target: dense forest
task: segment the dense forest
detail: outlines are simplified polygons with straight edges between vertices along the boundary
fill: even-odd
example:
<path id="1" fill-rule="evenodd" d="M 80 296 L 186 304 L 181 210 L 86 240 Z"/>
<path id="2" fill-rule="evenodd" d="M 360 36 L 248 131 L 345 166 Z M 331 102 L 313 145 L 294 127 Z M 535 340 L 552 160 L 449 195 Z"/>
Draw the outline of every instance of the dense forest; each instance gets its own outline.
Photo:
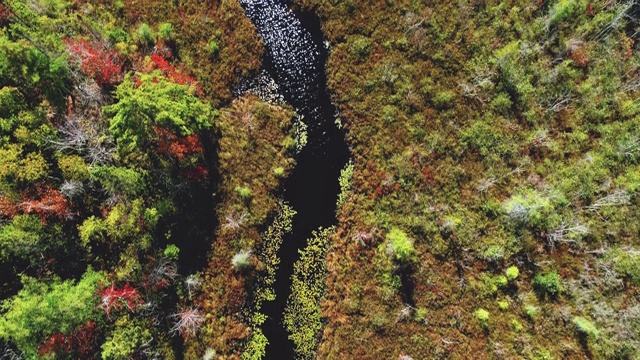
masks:
<path id="1" fill-rule="evenodd" d="M 295 227 L 323 206 L 287 200 L 298 172 L 320 168 L 309 157 L 319 136 L 285 83 L 277 84 L 279 62 L 270 55 L 271 40 L 247 16 L 244 6 L 263 3 L 258 0 L 0 0 L 0 359 L 288 359 L 287 346 L 297 359 L 640 359 L 640 44 L 640 2 L 636 0 L 384 0 L 285 0 L 286 18 L 300 19 L 328 58 L 320 72 L 330 99 L 331 131 L 348 145 L 348 161 L 331 181 L 340 193 L 303 197 L 331 201 L 331 226 L 317 227 L 301 238 Z M 284 347 L 269 326 L 278 326 L 287 339 Z M 286 307 L 275 315 L 266 310 L 275 301 Z"/>

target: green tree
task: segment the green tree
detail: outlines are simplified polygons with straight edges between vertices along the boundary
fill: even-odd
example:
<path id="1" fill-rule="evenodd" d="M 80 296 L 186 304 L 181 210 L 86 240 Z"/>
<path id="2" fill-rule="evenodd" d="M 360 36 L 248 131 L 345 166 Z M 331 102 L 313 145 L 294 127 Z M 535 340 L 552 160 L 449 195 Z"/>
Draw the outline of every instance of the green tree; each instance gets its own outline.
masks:
<path id="1" fill-rule="evenodd" d="M 28 359 L 38 358 L 38 345 L 49 336 L 55 332 L 68 333 L 76 327 L 99 316 L 99 311 L 96 305 L 98 301 L 96 291 L 100 283 L 106 280 L 104 275 L 89 268 L 77 283 L 72 280 L 61 281 L 58 277 L 48 281 L 39 281 L 33 278 L 23 277 L 23 288 L 18 294 L 2 303 L 3 314 L 0 318 L 0 338 L 4 341 L 13 342 Z"/>
<path id="2" fill-rule="evenodd" d="M 124 81 L 118 87 L 115 92 L 118 102 L 112 105 L 104 107 L 105 114 L 111 117 L 110 130 L 120 150 L 129 151 L 144 149 L 149 146 L 153 132 L 153 126 L 158 125 L 168 129 L 182 136 L 186 136 L 211 128 L 213 118 L 216 113 L 209 105 L 202 102 L 192 94 L 189 86 L 176 84 L 161 75 L 158 70 L 150 74 L 127 74 Z"/>

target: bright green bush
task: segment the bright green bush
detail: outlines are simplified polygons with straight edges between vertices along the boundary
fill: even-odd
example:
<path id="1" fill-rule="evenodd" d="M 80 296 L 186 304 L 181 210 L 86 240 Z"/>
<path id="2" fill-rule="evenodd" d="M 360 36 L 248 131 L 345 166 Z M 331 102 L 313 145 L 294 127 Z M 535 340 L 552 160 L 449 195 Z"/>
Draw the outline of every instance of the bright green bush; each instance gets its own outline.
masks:
<path id="1" fill-rule="evenodd" d="M 387 241 L 387 246 L 386 250 L 388 255 L 392 256 L 396 260 L 402 263 L 407 263 L 415 260 L 416 252 L 413 240 L 408 237 L 403 231 L 397 228 L 392 228 L 386 237 Z"/>
<path id="2" fill-rule="evenodd" d="M 129 168 L 113 166 L 93 166 L 90 170 L 91 179 L 96 182 L 99 182 L 106 191 L 113 194 L 124 194 L 133 197 L 144 192 L 145 186 L 144 172 L 139 170 Z"/>
<path id="3" fill-rule="evenodd" d="M 19 215 L 14 217 L 11 221 L 0 227 L 0 260 L 8 262 L 14 258 L 25 258 L 33 255 L 45 245 L 42 241 L 44 237 L 44 227 L 42 222 L 37 216 L 31 215 Z"/>
<path id="4" fill-rule="evenodd" d="M 72 280 L 62 281 L 56 278 L 46 282 L 23 276 L 23 289 L 19 291 L 17 295 L 4 301 L 2 305 L 3 313 L 0 317 L 0 338 L 4 341 L 12 341 L 26 357 L 32 359 L 38 357 L 38 345 L 55 332 L 68 333 L 78 326 L 88 321 L 97 319 L 101 310 L 97 307 L 98 300 L 96 293 L 99 284 L 107 280 L 102 274 L 89 269 L 77 283 Z"/>
<path id="5" fill-rule="evenodd" d="M 505 270 L 505 274 L 508 280 L 511 281 L 512 281 L 516 280 L 519 276 L 519 270 L 517 266 L 511 266 Z"/>
<path id="6" fill-rule="evenodd" d="M 479 321 L 481 326 L 486 329 L 487 327 L 488 329 L 490 314 L 486 309 L 480 308 L 474 312 L 474 315 L 478 321 Z"/>
<path id="7" fill-rule="evenodd" d="M 637 285 L 640 284 L 640 252 L 634 249 L 627 249 L 625 250 L 617 248 L 608 252 L 606 256 L 612 263 L 615 270 L 629 279 L 632 283 Z"/>
<path id="8" fill-rule="evenodd" d="M 215 55 L 219 52 L 220 48 L 218 43 L 214 40 L 210 40 L 208 44 L 207 43 L 207 48 L 210 54 L 211 55 Z"/>
<path id="9" fill-rule="evenodd" d="M 559 0 L 551 9 L 549 13 L 549 24 L 553 25 L 571 17 L 579 9 L 580 5 L 579 0 Z"/>
<path id="10" fill-rule="evenodd" d="M 509 219 L 518 224 L 523 225 L 527 225 L 533 227 L 543 227 L 554 209 L 553 205 L 550 200 L 535 190 L 528 189 L 514 195 L 503 204 L 503 208 Z"/>
<path id="11" fill-rule="evenodd" d="M 371 50 L 371 42 L 369 38 L 363 37 L 356 37 L 351 44 L 351 50 L 352 54 L 361 59 L 366 58 L 370 54 Z"/>
<path id="12" fill-rule="evenodd" d="M 250 199 L 253 195 L 253 194 L 250 188 L 245 186 L 236 186 L 234 190 L 235 190 L 238 195 L 243 199 L 247 200 Z"/>
<path id="13" fill-rule="evenodd" d="M 450 90 L 445 90 L 447 91 L 442 91 L 437 93 L 433 99 L 433 102 L 436 107 L 440 109 L 444 109 L 452 105 L 452 102 L 455 98 L 456 94 L 455 92 Z"/>
<path id="14" fill-rule="evenodd" d="M 166 41 L 167 40 L 171 40 L 173 37 L 173 27 L 171 23 L 161 23 L 158 27 L 158 37 Z"/>
<path id="15" fill-rule="evenodd" d="M 535 320 L 537 317 L 539 313 L 539 308 L 533 305 L 526 305 L 524 309 L 524 312 L 527 317 L 531 320 Z"/>
<path id="16" fill-rule="evenodd" d="M 555 296 L 559 294 L 563 289 L 561 283 L 559 274 L 555 271 L 543 274 L 542 273 L 535 276 L 532 282 L 534 287 L 540 294 L 545 295 Z"/>
<path id="17" fill-rule="evenodd" d="M 150 27 L 147 23 L 141 23 L 138 27 L 136 34 L 137 34 L 140 43 L 144 45 L 150 45 L 154 43 L 155 43 L 155 36 L 152 31 Z"/>
<path id="18" fill-rule="evenodd" d="M 595 325 L 589 320 L 585 318 L 577 316 L 573 318 L 573 323 L 577 331 L 582 334 L 592 339 L 597 339 L 599 332 Z"/>
<path id="19" fill-rule="evenodd" d="M 129 41 L 129 37 L 128 33 L 121 28 L 117 28 L 112 30 L 107 33 L 107 37 L 113 44 L 122 43 L 128 43 Z"/>
<path id="20" fill-rule="evenodd" d="M 177 260 L 179 256 L 180 250 L 175 244 L 171 244 L 167 245 L 163 252 L 164 257 L 165 257 L 172 260 Z"/>
<path id="21" fill-rule="evenodd" d="M 89 179 L 89 169 L 86 163 L 80 156 L 76 155 L 71 155 L 69 156 L 63 156 L 58 159 L 58 165 L 65 179 L 68 179 L 80 181 L 84 181 Z"/>

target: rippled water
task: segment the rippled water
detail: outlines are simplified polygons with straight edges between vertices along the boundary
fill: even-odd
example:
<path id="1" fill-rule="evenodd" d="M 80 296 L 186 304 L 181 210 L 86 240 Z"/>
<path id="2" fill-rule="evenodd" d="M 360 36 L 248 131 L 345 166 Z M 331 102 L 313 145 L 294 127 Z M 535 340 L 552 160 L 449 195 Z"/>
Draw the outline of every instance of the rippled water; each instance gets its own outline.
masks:
<path id="1" fill-rule="evenodd" d="M 265 44 L 266 52 L 263 66 L 268 74 L 261 73 L 246 86 L 247 90 L 256 93 L 264 98 L 274 98 L 274 80 L 279 94 L 301 114 L 308 128 L 307 146 L 297 155 L 297 165 L 285 182 L 283 197 L 298 212 L 293 221 L 293 232 L 286 236 L 279 252 L 281 263 L 276 275 L 275 291 L 276 301 L 264 304 L 263 311 L 268 317 L 263 330 L 269 341 L 266 359 L 293 359 L 293 347 L 281 322 L 287 299 L 289 295 L 294 262 L 299 258 L 298 250 L 304 247 L 313 230 L 333 225 L 335 221 L 335 206 L 339 190 L 338 177 L 350 155 L 342 132 L 334 125 L 337 114 L 326 87 L 325 65 L 328 53 L 323 40 L 319 21 L 314 14 L 293 12 L 285 1 L 269 0 L 240 0 L 246 14 L 256 27 Z"/>
<path id="2" fill-rule="evenodd" d="M 265 59 L 265 66 L 278 84 L 279 90 L 298 111 L 305 116 L 307 124 L 311 132 L 327 132 L 326 119 L 336 117 L 335 109 L 331 104 L 325 90 L 326 85 L 324 70 L 327 51 L 322 40 L 319 26 L 315 34 L 309 31 L 308 24 L 303 24 L 299 16 L 304 14 L 295 14 L 284 1 L 272 0 L 240 0 L 247 16 L 254 24 L 265 45 L 266 50 Z M 321 136 L 316 138 L 315 145 L 323 140 Z"/>

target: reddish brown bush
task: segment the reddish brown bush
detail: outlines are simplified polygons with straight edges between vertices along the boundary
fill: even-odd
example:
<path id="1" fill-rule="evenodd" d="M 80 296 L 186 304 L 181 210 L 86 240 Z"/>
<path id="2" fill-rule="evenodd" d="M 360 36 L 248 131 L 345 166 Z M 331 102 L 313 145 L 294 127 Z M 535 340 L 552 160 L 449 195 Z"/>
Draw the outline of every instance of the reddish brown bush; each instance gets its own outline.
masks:
<path id="1" fill-rule="evenodd" d="M 68 50 L 72 57 L 80 61 L 81 70 L 84 74 L 92 78 L 101 86 L 112 86 L 118 83 L 122 80 L 122 61 L 117 51 L 111 49 L 107 49 L 105 43 L 96 42 L 92 42 L 82 39 L 67 39 L 66 42 Z"/>

